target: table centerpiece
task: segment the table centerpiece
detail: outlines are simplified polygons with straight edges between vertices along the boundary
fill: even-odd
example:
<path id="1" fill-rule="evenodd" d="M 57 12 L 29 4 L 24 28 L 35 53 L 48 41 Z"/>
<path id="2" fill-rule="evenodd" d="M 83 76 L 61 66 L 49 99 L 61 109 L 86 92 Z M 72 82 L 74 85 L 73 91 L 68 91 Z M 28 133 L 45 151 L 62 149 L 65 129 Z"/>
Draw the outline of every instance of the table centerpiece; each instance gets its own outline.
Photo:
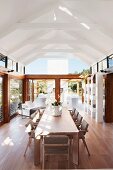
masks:
<path id="1" fill-rule="evenodd" d="M 54 100 L 56 101 L 50 104 L 52 104 L 53 112 L 53 116 L 61 116 L 62 112 L 62 103 L 60 101 Z"/>

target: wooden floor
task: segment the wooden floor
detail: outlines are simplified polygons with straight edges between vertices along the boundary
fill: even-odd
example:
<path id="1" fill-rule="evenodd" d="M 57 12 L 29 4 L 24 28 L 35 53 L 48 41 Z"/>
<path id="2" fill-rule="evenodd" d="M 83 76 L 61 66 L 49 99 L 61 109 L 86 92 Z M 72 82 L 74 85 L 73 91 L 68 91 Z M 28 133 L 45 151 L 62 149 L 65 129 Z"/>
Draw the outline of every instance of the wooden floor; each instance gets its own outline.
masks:
<path id="1" fill-rule="evenodd" d="M 25 158 L 23 155 L 28 140 L 28 136 L 25 130 L 25 123 L 29 120 L 27 119 L 23 119 L 19 116 L 17 116 L 17 117 L 11 120 L 11 122 L 0 127 L 0 170 L 33 170 L 40 169 L 40 167 L 35 167 L 33 161 L 33 142 L 31 148 L 29 149 Z M 83 144 L 81 140 L 80 143 L 80 164 L 78 167 L 74 167 L 71 163 L 70 165 L 70 169 L 81 168 L 92 169 L 109 168 L 113 168 L 113 124 L 97 123 L 96 123 L 94 119 L 91 119 L 90 115 L 84 115 L 81 110 L 81 112 L 85 118 L 89 123 L 89 131 L 86 136 L 86 139 L 91 155 L 89 158 Z M 48 169 L 66 169 L 66 161 L 57 161 L 55 157 L 53 157 L 47 160 L 46 164 Z"/>

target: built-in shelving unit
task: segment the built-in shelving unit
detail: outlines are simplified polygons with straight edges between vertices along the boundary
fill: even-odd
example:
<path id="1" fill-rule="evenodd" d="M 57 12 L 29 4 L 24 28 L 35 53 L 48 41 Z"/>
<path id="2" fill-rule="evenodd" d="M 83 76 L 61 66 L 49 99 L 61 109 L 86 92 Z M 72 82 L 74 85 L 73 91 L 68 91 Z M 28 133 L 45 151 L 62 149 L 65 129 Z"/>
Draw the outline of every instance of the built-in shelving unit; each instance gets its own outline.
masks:
<path id="1" fill-rule="evenodd" d="M 103 74 L 102 73 L 98 73 L 94 75 L 91 75 L 91 76 L 87 78 L 87 81 L 84 92 L 84 99 L 85 111 L 86 113 L 91 115 L 91 117 L 96 119 L 97 122 L 101 122 L 103 121 L 103 117 L 105 114 L 105 83 L 103 78 Z"/>
<path id="2" fill-rule="evenodd" d="M 87 78 L 87 83 L 85 87 L 84 95 L 85 99 L 85 112 L 89 114 L 91 114 L 92 117 L 95 117 L 96 109 L 96 85 L 93 81 L 93 76 Z"/>

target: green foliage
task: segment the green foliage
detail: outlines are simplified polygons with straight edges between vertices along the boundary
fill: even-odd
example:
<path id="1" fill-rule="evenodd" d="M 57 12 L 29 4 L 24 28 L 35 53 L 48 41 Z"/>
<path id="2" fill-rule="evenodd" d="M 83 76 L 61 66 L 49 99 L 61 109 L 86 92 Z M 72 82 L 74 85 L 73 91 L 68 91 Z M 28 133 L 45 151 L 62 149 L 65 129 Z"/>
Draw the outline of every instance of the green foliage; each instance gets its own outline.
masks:
<path id="1" fill-rule="evenodd" d="M 43 82 L 38 82 L 38 93 L 42 93 L 46 94 L 47 92 L 47 85 L 45 81 L 41 81 Z"/>
<path id="2" fill-rule="evenodd" d="M 61 105 L 61 102 L 58 102 L 56 101 L 52 103 L 52 106 L 57 106 Z"/>
<path id="3" fill-rule="evenodd" d="M 84 69 L 82 70 L 84 71 L 80 72 L 81 75 L 86 76 L 90 74 L 90 69 Z"/>
<path id="4" fill-rule="evenodd" d="M 72 84 L 71 89 L 73 92 L 77 91 L 77 84 Z"/>
<path id="5" fill-rule="evenodd" d="M 68 86 L 73 92 L 77 91 L 77 84 L 74 82 L 69 82 Z"/>

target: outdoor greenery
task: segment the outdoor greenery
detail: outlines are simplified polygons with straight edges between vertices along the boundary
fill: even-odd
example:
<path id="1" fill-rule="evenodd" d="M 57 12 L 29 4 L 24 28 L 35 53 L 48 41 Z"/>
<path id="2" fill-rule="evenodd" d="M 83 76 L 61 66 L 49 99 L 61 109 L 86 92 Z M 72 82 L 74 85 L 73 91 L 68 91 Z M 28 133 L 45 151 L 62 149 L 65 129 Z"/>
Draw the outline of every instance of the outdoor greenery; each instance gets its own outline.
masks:
<path id="1" fill-rule="evenodd" d="M 80 74 L 84 76 L 88 76 L 90 73 L 91 75 L 90 70 L 91 69 L 84 69 L 80 72 L 76 71 L 73 73 L 68 73 L 71 74 Z"/>
<path id="2" fill-rule="evenodd" d="M 75 84 L 71 83 L 70 86 L 69 86 L 72 91 L 75 92 L 77 91 L 77 84 Z"/>
<path id="3" fill-rule="evenodd" d="M 58 106 L 62 104 L 63 103 L 59 102 L 56 101 L 52 103 L 52 106 Z"/>
<path id="4" fill-rule="evenodd" d="M 83 69 L 83 71 L 78 74 L 80 74 L 84 76 L 84 77 L 89 75 L 90 73 L 90 69 Z"/>
<path id="5" fill-rule="evenodd" d="M 10 81 L 10 115 L 13 115 L 16 111 L 18 107 L 18 105 L 21 101 L 22 103 L 22 80 L 12 79 Z"/>
<path id="6" fill-rule="evenodd" d="M 20 101 L 22 100 L 22 81 L 20 80 L 12 79 L 10 82 L 10 102 L 17 102 L 17 100 Z"/>
<path id="7" fill-rule="evenodd" d="M 42 93 L 46 94 L 47 92 L 47 82 L 45 81 L 38 81 L 37 79 L 37 93 L 40 94 L 38 93 Z"/>

